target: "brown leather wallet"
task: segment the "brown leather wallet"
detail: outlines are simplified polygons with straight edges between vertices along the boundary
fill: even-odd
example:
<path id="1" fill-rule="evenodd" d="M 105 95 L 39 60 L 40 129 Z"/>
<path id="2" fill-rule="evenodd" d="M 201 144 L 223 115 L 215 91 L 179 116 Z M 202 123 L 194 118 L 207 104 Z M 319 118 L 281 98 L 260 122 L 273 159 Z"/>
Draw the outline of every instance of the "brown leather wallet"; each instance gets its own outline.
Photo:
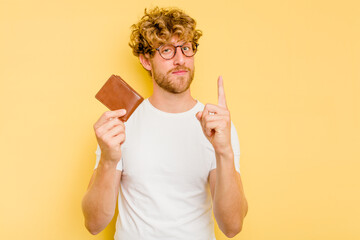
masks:
<path id="1" fill-rule="evenodd" d="M 126 114 L 120 118 L 122 121 L 126 122 L 131 115 L 141 102 L 145 99 L 139 94 L 119 76 L 115 75 L 112 75 L 103 86 L 95 96 L 95 98 L 101 102 L 107 107 L 111 110 L 126 109 Z"/>

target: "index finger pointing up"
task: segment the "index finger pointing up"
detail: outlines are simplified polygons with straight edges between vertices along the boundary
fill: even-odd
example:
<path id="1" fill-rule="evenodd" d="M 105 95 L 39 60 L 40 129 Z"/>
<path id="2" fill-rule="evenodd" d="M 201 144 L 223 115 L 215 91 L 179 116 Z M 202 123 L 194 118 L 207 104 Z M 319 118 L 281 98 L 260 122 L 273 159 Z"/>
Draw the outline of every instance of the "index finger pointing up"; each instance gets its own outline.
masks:
<path id="1" fill-rule="evenodd" d="M 218 81 L 218 105 L 223 107 L 227 108 L 226 100 L 225 95 L 223 84 L 223 81 L 222 76 L 219 76 Z"/>

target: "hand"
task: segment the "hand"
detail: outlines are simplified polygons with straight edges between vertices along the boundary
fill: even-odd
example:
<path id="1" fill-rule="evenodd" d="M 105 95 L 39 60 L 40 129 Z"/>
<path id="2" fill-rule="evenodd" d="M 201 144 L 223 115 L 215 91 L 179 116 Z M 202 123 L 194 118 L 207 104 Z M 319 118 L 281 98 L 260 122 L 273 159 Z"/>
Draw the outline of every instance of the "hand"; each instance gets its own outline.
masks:
<path id="1" fill-rule="evenodd" d="M 113 111 L 108 111 L 102 114 L 98 121 L 94 124 L 94 128 L 98 143 L 102 152 L 102 158 L 113 163 L 117 163 L 121 158 L 121 145 L 125 140 L 125 126 L 123 122 L 118 118 L 125 115 L 126 111 L 125 109 L 121 109 Z"/>
<path id="2" fill-rule="evenodd" d="M 230 113 L 227 108 L 225 94 L 221 75 L 218 79 L 218 105 L 208 104 L 205 105 L 204 110 L 197 113 L 196 116 L 200 123 L 202 127 L 204 133 L 207 138 L 213 146 L 216 153 L 220 154 L 224 154 L 228 151 L 232 149 L 231 144 L 231 124 Z"/>

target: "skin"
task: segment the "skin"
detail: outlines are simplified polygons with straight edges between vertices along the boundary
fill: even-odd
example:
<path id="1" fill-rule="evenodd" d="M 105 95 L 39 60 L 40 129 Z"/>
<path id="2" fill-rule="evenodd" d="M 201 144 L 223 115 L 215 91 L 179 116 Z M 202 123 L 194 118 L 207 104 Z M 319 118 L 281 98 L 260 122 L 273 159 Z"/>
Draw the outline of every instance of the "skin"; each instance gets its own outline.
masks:
<path id="1" fill-rule="evenodd" d="M 214 215 L 219 227 L 227 237 L 233 237 L 241 231 L 244 219 L 248 210 L 248 205 L 245 197 L 240 174 L 235 170 L 234 161 L 234 156 L 231 143 L 231 124 L 230 113 L 227 107 L 222 77 L 218 78 L 218 105 L 206 104 L 204 110 L 195 114 L 201 124 L 204 134 L 210 142 L 214 148 L 217 162 L 217 168 L 211 171 L 209 175 L 209 181 L 213 202 L 213 209 Z"/>
<path id="2" fill-rule="evenodd" d="M 230 113 L 227 107 L 222 78 L 218 78 L 218 105 L 206 104 L 203 111 L 197 113 L 196 117 L 199 121 L 205 135 L 214 148 L 217 162 L 217 168 L 211 171 L 208 178 L 213 202 L 214 215 L 219 227 L 226 236 L 232 237 L 240 232 L 248 209 L 247 201 L 244 194 L 241 178 L 234 165 L 234 156 L 231 144 L 231 124 Z M 83 199 L 82 205 L 85 218 L 85 225 L 91 234 L 96 234 L 102 231 L 110 222 L 114 216 L 117 198 L 119 191 L 121 179 L 121 171 L 116 170 L 116 166 L 121 157 L 121 145 L 125 140 L 125 127 L 123 122 L 117 118 L 124 115 L 124 109 L 105 112 L 94 125 L 94 129 L 97 140 L 102 152 L 98 168 L 94 172 L 91 178 L 88 189 Z M 178 47 L 175 57 L 170 60 L 164 60 L 157 51 L 152 59 L 144 55 L 139 56 L 140 61 L 144 68 L 152 73 L 153 93 L 149 100 L 151 104 L 160 110 L 171 113 L 177 113 L 189 110 L 196 105 L 196 100 L 191 96 L 190 87 L 194 71 L 194 57 L 185 57 Z M 183 43 L 174 37 L 170 42 L 175 45 Z"/>

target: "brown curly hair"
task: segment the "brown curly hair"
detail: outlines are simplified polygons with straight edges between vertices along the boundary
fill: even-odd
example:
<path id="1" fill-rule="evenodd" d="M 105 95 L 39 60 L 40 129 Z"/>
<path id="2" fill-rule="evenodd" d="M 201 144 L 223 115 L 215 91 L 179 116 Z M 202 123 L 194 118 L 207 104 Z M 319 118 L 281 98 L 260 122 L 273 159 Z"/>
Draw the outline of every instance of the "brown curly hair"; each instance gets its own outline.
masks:
<path id="1" fill-rule="evenodd" d="M 155 48 L 168 41 L 174 36 L 187 41 L 192 41 L 194 45 L 198 44 L 198 41 L 202 34 L 201 30 L 196 29 L 196 21 L 181 10 L 176 8 L 160 8 L 156 7 L 148 11 L 145 8 L 144 15 L 138 23 L 131 26 L 132 31 L 129 44 L 133 51 L 134 56 L 149 54 L 151 58 L 155 52 Z"/>

